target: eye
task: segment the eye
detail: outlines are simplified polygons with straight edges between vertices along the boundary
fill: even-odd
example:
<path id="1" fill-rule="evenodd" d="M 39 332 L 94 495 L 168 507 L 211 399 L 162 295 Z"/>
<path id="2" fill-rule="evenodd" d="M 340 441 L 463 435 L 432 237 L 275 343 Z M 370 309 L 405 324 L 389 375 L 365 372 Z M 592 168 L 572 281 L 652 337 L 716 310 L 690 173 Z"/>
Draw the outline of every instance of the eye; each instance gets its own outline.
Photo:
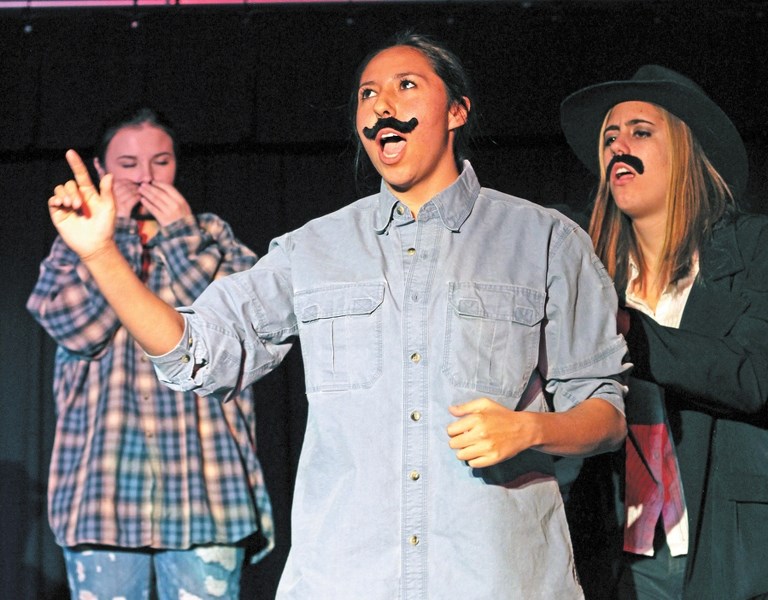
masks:
<path id="1" fill-rule="evenodd" d="M 118 165 L 120 168 L 127 169 L 135 168 L 138 164 L 134 162 L 119 162 Z"/>
<path id="2" fill-rule="evenodd" d="M 375 91 L 370 88 L 362 88 L 359 93 L 359 96 L 361 100 L 365 100 L 371 98 L 375 96 Z"/>
<path id="3" fill-rule="evenodd" d="M 416 87 L 416 83 L 411 80 L 407 79 L 402 79 L 400 83 L 400 88 L 403 89 L 411 89 Z"/>
<path id="4" fill-rule="evenodd" d="M 636 137 L 643 138 L 647 138 L 652 136 L 651 132 L 647 130 L 643 129 L 639 129 L 635 131 L 634 130 L 633 135 Z"/>
<path id="5" fill-rule="evenodd" d="M 616 136 L 610 135 L 605 137 L 604 142 L 604 147 L 610 147 L 611 144 L 616 140 Z"/>

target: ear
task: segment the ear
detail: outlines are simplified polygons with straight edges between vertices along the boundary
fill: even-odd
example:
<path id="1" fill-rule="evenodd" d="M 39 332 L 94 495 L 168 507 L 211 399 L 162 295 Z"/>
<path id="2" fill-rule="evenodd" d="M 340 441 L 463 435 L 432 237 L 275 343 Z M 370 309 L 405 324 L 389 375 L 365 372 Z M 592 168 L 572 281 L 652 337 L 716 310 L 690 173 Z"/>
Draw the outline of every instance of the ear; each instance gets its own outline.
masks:
<path id="1" fill-rule="evenodd" d="M 449 109 L 449 130 L 456 129 L 464 125 L 467 121 L 470 109 L 471 103 L 468 97 L 464 96 L 462 102 L 454 102 Z"/>
<path id="2" fill-rule="evenodd" d="M 99 157 L 94 157 L 93 162 L 94 167 L 100 179 L 104 177 L 106 173 L 106 171 L 101 164 L 98 158 Z"/>

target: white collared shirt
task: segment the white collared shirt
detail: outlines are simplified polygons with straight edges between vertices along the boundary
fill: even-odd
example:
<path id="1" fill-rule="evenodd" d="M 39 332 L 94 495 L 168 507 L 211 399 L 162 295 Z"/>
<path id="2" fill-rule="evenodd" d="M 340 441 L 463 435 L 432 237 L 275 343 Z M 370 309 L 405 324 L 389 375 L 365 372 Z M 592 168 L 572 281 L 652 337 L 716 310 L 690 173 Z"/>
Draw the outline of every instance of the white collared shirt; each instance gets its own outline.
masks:
<path id="1" fill-rule="evenodd" d="M 663 326 L 674 328 L 679 328 L 683 312 L 692 288 L 693 283 L 699 271 L 699 258 L 697 252 L 693 258 L 690 273 L 685 277 L 676 282 L 668 284 L 658 299 L 655 311 L 644 300 L 633 293 L 634 284 L 639 276 L 639 270 L 633 259 L 629 258 L 630 275 L 626 290 L 626 305 L 640 311 L 647 315 Z M 678 556 L 687 554 L 689 536 L 687 511 L 685 506 L 680 521 L 666 532 L 667 543 L 672 556 Z M 653 555 L 653 548 L 644 554 Z"/>

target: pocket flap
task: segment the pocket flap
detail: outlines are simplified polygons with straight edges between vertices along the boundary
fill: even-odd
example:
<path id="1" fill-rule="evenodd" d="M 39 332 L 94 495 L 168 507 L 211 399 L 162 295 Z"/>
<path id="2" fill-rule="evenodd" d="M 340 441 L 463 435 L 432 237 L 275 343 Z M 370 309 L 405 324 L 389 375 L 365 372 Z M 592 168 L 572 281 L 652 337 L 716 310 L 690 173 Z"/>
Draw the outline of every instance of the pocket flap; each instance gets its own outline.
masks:
<path id="1" fill-rule="evenodd" d="M 305 291 L 297 293 L 294 300 L 296 314 L 300 321 L 304 322 L 349 315 L 363 315 L 370 314 L 383 303 L 385 284 L 381 282 L 364 284 L 356 283 L 343 284 Z"/>
<path id="2" fill-rule="evenodd" d="M 543 319 L 544 313 L 544 294 L 536 290 L 522 286 L 495 284 L 457 283 L 450 283 L 449 294 L 451 305 L 458 314 L 469 317 L 483 318 L 518 322 L 525 325 L 534 325 Z"/>

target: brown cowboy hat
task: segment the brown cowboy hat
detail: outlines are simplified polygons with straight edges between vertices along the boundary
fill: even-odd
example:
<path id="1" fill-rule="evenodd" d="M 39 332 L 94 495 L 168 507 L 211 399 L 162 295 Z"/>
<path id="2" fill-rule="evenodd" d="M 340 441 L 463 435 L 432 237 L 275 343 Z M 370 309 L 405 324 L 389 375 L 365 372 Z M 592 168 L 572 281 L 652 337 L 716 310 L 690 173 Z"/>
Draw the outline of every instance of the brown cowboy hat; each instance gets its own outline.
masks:
<path id="1" fill-rule="evenodd" d="M 561 104 L 561 124 L 567 141 L 579 159 L 594 173 L 599 173 L 599 163 L 598 150 L 602 124 L 606 114 L 616 104 L 627 101 L 640 101 L 649 102 L 662 107 L 686 123 L 702 147 L 706 155 L 737 197 L 741 196 L 746 186 L 748 175 L 748 160 L 743 142 L 735 126 L 724 112 L 709 98 L 699 86 L 686 77 L 670 69 L 656 65 L 644 65 L 628 80 L 611 81 L 586 87 L 568 96 Z"/>

